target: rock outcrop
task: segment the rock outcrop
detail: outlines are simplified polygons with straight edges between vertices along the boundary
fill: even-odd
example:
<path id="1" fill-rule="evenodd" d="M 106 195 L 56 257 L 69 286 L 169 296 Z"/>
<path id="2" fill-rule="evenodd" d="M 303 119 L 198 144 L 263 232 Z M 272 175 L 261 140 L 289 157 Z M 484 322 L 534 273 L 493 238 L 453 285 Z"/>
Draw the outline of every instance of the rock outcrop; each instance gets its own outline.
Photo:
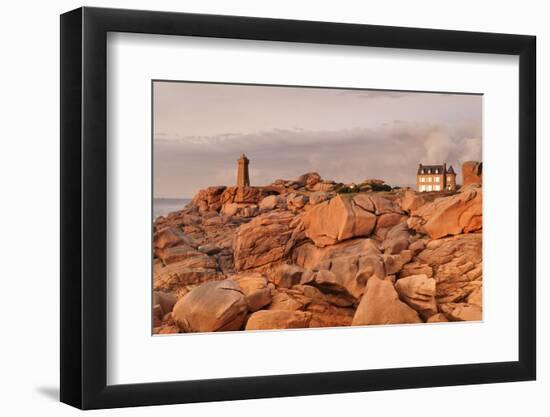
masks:
<path id="1" fill-rule="evenodd" d="M 273 271 L 272 276 L 272 281 L 277 287 L 282 288 L 290 288 L 294 285 L 299 284 L 304 271 L 305 270 L 297 265 L 287 264 L 286 263 L 281 265 Z"/>
<path id="2" fill-rule="evenodd" d="M 218 271 L 215 259 L 207 256 L 201 257 L 192 257 L 185 260 L 173 263 L 159 269 L 154 273 L 153 288 L 159 291 L 177 291 L 180 287 L 190 285 L 203 283 L 204 282 L 223 279 L 223 275 Z"/>
<path id="3" fill-rule="evenodd" d="M 415 311 L 400 300 L 392 282 L 386 279 L 382 280 L 378 278 L 371 278 L 368 282 L 366 290 L 364 294 L 353 318 L 352 325 L 377 325 L 390 324 L 419 323 L 423 322 Z"/>
<path id="4" fill-rule="evenodd" d="M 264 198 L 270 194 L 270 192 L 262 187 L 227 187 L 223 192 L 220 197 L 221 204 L 225 205 L 229 203 L 246 204 L 258 204 Z"/>
<path id="5" fill-rule="evenodd" d="M 447 303 L 440 306 L 441 310 L 447 319 L 451 321 L 480 321 L 482 318 L 482 311 L 480 306 L 466 303 Z"/>
<path id="6" fill-rule="evenodd" d="M 273 210 L 277 208 L 286 208 L 286 200 L 283 196 L 277 195 L 271 195 L 262 199 L 259 203 L 259 208 L 261 212 L 269 211 Z"/>
<path id="7" fill-rule="evenodd" d="M 316 205 L 304 215 L 303 220 L 306 236 L 314 242 L 317 246 L 322 247 L 355 237 L 367 236 L 373 231 L 376 224 L 376 216 L 373 212 L 374 208 L 370 199 L 358 198 L 350 198 L 346 196 L 339 195 L 328 201 Z"/>
<path id="8" fill-rule="evenodd" d="M 235 267 L 237 271 L 247 270 L 265 266 L 282 260 L 285 255 L 286 247 L 289 242 L 293 232 L 292 221 L 295 217 L 292 213 L 284 211 L 275 211 L 260 215 L 252 220 L 251 222 L 243 225 L 238 229 L 233 241 L 234 259 Z"/>
<path id="9" fill-rule="evenodd" d="M 157 318 L 161 319 L 167 314 L 171 313 L 172 310 L 177 301 L 177 297 L 173 294 L 164 292 L 154 291 L 153 294 L 153 309 L 157 314 Z"/>
<path id="10" fill-rule="evenodd" d="M 482 185 L 482 163 L 475 161 L 468 161 L 463 163 L 462 167 L 463 181 L 463 187 L 468 185 L 475 184 Z"/>
<path id="11" fill-rule="evenodd" d="M 426 204 L 411 213 L 408 223 L 409 228 L 421 233 L 429 235 L 431 239 L 438 239 L 450 235 L 456 235 L 464 233 L 468 233 L 481 230 L 482 226 L 482 189 L 478 186 L 473 185 L 468 187 L 463 188 L 459 194 L 447 197 L 438 198 L 431 203 Z"/>
<path id="12" fill-rule="evenodd" d="M 409 268 L 405 267 L 400 274 L 401 278 L 408 275 L 424 274 L 435 279 L 436 283 L 436 303 L 448 303 L 469 302 L 469 297 L 473 296 L 472 303 L 481 303 L 480 293 L 482 286 L 482 235 L 477 233 L 472 233 L 448 238 L 430 241 L 424 250 L 415 257 Z"/>
<path id="13" fill-rule="evenodd" d="M 311 172 L 292 180 L 276 180 L 271 185 L 256 187 L 210 187 L 200 191 L 186 207 L 156 219 L 153 226 L 153 294 L 152 317 L 154 334 L 305 328 L 418 323 L 438 323 L 450 321 L 477 321 L 483 319 L 482 252 L 482 204 L 481 165 L 465 163 L 471 173 L 460 192 L 422 193 L 390 187 L 381 180 L 368 180 L 358 184 L 344 184 L 322 179 L 318 173 Z"/>
<path id="14" fill-rule="evenodd" d="M 412 190 L 406 190 L 403 194 L 398 200 L 399 205 L 405 212 L 410 213 L 416 210 L 422 206 L 426 202 L 424 198 L 421 194 L 416 192 Z"/>
<path id="15" fill-rule="evenodd" d="M 262 275 L 258 273 L 246 273 L 231 277 L 233 278 L 239 286 L 246 298 L 248 309 L 251 312 L 257 311 L 261 308 L 266 306 L 271 303 L 271 289 L 268 285 L 267 279 Z"/>
<path id="16" fill-rule="evenodd" d="M 172 313 L 174 321 L 182 332 L 206 332 L 240 330 L 248 310 L 246 297 L 237 283 L 231 280 L 224 280 L 217 282 L 208 282 L 199 286 L 180 299 L 175 305 Z"/>
<path id="17" fill-rule="evenodd" d="M 292 329 L 307 328 L 311 319 L 311 313 L 299 311 L 275 310 L 263 310 L 252 314 L 249 318 L 246 325 L 246 330 L 262 330 L 285 329 Z"/>
<path id="18" fill-rule="evenodd" d="M 200 213 L 211 211 L 215 212 L 219 211 L 222 205 L 223 204 L 221 200 L 222 194 L 226 190 L 226 186 L 212 186 L 198 192 L 195 196 L 192 201 L 192 205 L 196 207 Z"/>
<path id="19" fill-rule="evenodd" d="M 436 282 L 434 278 L 429 278 L 425 275 L 413 275 L 397 280 L 395 287 L 400 298 L 403 301 L 415 310 L 425 319 L 426 319 L 438 313 L 435 297 L 436 293 Z"/>
<path id="20" fill-rule="evenodd" d="M 361 297 L 368 279 L 373 276 L 384 278 L 386 274 L 384 259 L 377 243 L 372 239 L 353 239 L 331 246 L 320 248 L 312 244 L 304 244 L 295 250 L 293 254 L 296 263 L 300 266 L 306 268 L 301 278 L 301 284 L 307 284 L 357 300 Z"/>

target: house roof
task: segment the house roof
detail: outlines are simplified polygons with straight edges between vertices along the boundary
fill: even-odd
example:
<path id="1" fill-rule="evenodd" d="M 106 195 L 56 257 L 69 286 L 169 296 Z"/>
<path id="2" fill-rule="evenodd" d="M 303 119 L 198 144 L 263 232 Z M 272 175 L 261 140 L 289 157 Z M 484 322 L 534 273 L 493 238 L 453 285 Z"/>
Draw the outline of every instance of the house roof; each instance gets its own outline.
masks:
<path id="1" fill-rule="evenodd" d="M 451 164 L 449 167 L 445 172 L 445 164 L 441 165 L 425 165 L 419 164 L 417 174 L 422 174 L 422 173 L 426 174 L 429 169 L 431 174 L 434 174 L 437 169 L 440 174 L 444 173 L 455 174 L 455 172 Z M 421 171 L 424 170 L 424 172 Z"/>
<path id="2" fill-rule="evenodd" d="M 439 173 L 443 173 L 444 169 L 444 165 L 425 165 L 419 164 L 417 175 L 418 174 L 428 173 L 427 172 L 429 169 L 431 173 L 435 173 L 435 169 L 439 171 Z M 424 172 L 421 171 L 424 170 Z"/>

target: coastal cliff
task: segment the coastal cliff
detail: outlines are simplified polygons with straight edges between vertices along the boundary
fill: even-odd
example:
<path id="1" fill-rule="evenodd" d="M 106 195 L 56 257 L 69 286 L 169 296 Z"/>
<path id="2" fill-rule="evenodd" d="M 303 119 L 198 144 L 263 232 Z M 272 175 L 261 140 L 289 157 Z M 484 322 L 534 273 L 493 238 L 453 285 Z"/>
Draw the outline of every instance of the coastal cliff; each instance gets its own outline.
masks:
<path id="1" fill-rule="evenodd" d="M 154 220 L 153 334 L 197 332 L 302 328 L 482 320 L 482 186 L 474 181 L 455 192 L 425 193 L 389 187 L 380 180 L 368 180 L 360 184 L 342 184 L 322 179 L 318 173 L 307 173 L 294 180 L 279 180 L 262 187 L 237 187 L 215 186 L 199 191 L 185 208 Z"/>

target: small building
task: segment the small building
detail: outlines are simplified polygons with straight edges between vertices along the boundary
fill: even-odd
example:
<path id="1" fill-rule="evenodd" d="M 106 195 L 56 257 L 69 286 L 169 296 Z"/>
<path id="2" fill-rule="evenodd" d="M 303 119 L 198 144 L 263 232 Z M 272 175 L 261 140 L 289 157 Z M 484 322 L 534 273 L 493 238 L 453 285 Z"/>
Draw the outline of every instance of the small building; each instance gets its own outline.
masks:
<path id="1" fill-rule="evenodd" d="M 447 167 L 446 163 L 439 165 L 425 165 L 419 164 L 417 175 L 417 190 L 420 192 L 456 191 L 456 174 L 452 166 Z"/>

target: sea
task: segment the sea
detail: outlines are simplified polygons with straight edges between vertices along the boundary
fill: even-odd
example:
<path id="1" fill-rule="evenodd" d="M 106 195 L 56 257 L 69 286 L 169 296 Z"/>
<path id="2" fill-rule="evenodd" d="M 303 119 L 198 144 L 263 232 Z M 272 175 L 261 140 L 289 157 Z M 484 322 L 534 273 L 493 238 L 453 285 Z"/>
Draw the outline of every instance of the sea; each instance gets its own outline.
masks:
<path id="1" fill-rule="evenodd" d="M 154 219 L 160 216 L 166 216 L 168 213 L 180 210 L 192 200 L 188 198 L 181 199 L 171 198 L 153 198 L 153 217 Z"/>

